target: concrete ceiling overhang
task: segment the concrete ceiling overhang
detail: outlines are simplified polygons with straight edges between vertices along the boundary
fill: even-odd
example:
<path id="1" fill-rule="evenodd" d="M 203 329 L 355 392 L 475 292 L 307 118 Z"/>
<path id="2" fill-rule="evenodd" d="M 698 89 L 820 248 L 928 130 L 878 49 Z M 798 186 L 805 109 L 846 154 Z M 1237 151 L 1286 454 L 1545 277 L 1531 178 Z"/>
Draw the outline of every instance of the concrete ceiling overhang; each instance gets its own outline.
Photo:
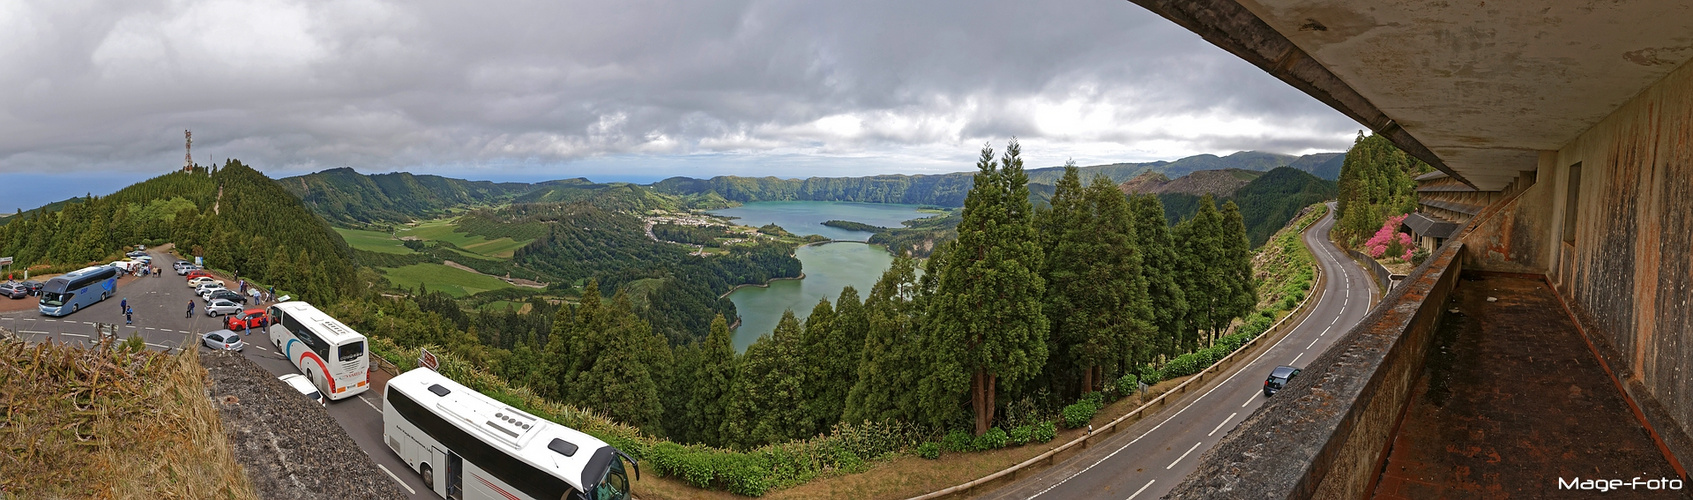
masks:
<path id="1" fill-rule="evenodd" d="M 1539 151 L 1559 149 L 1693 56 L 1693 2 L 1608 0 L 1523 2 L 1375 0 L 1361 1 L 1233 0 L 1130 0 L 1184 26 L 1383 134 L 1417 157 L 1421 147 L 1437 158 L 1430 163 L 1482 190 L 1501 190 L 1523 171 L 1536 169 Z"/>

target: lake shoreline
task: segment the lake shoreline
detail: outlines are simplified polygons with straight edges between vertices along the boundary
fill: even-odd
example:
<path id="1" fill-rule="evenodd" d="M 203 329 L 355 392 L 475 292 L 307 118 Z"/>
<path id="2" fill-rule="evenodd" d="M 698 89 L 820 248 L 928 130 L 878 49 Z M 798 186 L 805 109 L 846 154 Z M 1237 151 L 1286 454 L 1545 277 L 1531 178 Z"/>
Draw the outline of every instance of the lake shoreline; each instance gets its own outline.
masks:
<path id="1" fill-rule="evenodd" d="M 803 270 L 798 277 L 779 277 L 767 279 L 765 283 L 759 284 L 743 284 L 737 285 L 730 290 L 720 295 L 717 299 L 722 299 L 743 288 L 753 287 L 760 288 L 768 288 L 772 282 L 787 280 L 803 280 L 806 276 Z M 737 320 L 737 327 L 739 322 L 739 317 Z"/>

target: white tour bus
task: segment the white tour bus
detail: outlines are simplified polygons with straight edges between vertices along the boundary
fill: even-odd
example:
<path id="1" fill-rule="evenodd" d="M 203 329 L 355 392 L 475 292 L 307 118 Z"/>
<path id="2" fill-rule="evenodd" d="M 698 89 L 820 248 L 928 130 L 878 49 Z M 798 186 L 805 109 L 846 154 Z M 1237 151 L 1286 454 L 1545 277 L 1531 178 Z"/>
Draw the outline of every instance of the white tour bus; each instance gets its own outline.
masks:
<path id="1" fill-rule="evenodd" d="M 329 399 L 338 400 L 347 398 L 368 390 L 368 371 L 369 364 L 366 340 L 364 336 L 305 302 L 296 301 L 275 304 L 267 309 L 271 322 L 268 328 L 269 337 L 286 359 L 291 362 Z"/>
<path id="2" fill-rule="evenodd" d="M 568 427 L 527 414 L 455 382 L 428 368 L 418 368 L 392 378 L 386 385 L 383 413 L 384 439 L 388 446 L 423 478 L 426 487 L 450 500 L 511 499 L 564 500 L 628 500 L 630 487 L 623 463 L 626 459 L 640 477 L 636 461 L 598 439 Z"/>

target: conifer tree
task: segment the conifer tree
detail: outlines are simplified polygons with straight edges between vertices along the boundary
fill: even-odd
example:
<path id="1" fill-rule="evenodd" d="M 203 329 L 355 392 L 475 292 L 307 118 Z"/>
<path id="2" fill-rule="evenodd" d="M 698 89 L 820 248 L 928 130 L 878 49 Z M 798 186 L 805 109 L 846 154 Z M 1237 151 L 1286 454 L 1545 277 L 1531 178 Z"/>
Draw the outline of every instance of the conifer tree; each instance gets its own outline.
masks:
<path id="1" fill-rule="evenodd" d="M 799 357 L 800 324 L 790 310 L 785 312 L 771 336 L 762 337 L 749 346 L 738 367 L 720 437 L 744 449 L 791 440 L 803 436 L 798 432 L 806 426 L 807 415 L 804 407 L 803 376 L 795 362 Z"/>
<path id="2" fill-rule="evenodd" d="M 830 359 L 838 354 L 831 350 L 834 346 L 831 341 L 836 327 L 836 313 L 827 298 L 822 298 L 805 321 L 800 341 L 801 371 L 804 377 L 804 406 L 807 416 L 806 425 L 798 430 L 798 435 L 810 436 L 827 429 L 839 420 L 844 402 L 840 399 L 830 400 L 830 387 L 845 385 L 831 371 Z"/>
<path id="3" fill-rule="evenodd" d="M 693 386 L 688 407 L 691 419 L 695 422 L 694 440 L 712 446 L 725 446 L 720 430 L 725 416 L 725 406 L 731 390 L 736 369 L 736 354 L 732 346 L 730 333 L 725 318 L 718 314 L 711 322 L 710 331 L 701 348 L 700 361 L 692 381 Z"/>
<path id="4" fill-rule="evenodd" d="M 1042 263 L 1041 247 L 1033 229 L 1032 212 L 1018 143 L 1013 138 L 999 162 L 994 160 L 991 146 L 984 146 L 973 187 L 966 199 L 957 239 L 952 244 L 931 302 L 924 347 L 930 371 L 922 386 L 926 419 L 933 425 L 943 426 L 954 420 L 960 398 L 969 401 L 976 435 L 987 431 L 993 419 L 1000 379 L 1010 384 L 1038 373 L 1046 361 L 1047 320 L 1040 308 L 1045 285 L 1039 273 Z"/>
<path id="5" fill-rule="evenodd" d="M 1153 315 L 1152 322 L 1157 331 L 1149 352 L 1139 359 L 1131 360 L 1137 364 L 1147 362 L 1156 354 L 1177 355 L 1178 340 L 1185 329 L 1185 322 L 1189 307 L 1179 274 L 1181 266 L 1166 220 L 1162 204 L 1155 195 L 1135 195 L 1130 200 L 1133 207 L 1136 245 L 1143 255 L 1143 273 L 1146 277 L 1148 296 Z"/>
<path id="6" fill-rule="evenodd" d="M 914 421 L 916 417 L 916 394 L 911 389 L 921 377 L 921 354 L 912 346 L 918 346 L 918 326 L 914 319 L 918 309 L 909 299 L 916 289 L 915 261 L 907 255 L 900 255 L 872 288 L 862 307 L 866 325 L 866 334 L 858 363 L 856 380 L 847 396 L 843 420 L 850 423 L 894 421 Z M 933 256 L 929 262 L 937 262 L 939 258 Z"/>
<path id="7" fill-rule="evenodd" d="M 1252 266 L 1253 253 L 1247 236 L 1242 214 L 1238 206 L 1232 200 L 1224 203 L 1221 211 L 1222 217 L 1221 222 L 1223 247 L 1224 281 L 1228 284 L 1231 295 L 1222 309 L 1225 316 L 1230 320 L 1243 317 L 1253 312 L 1257 302 L 1257 288 Z"/>

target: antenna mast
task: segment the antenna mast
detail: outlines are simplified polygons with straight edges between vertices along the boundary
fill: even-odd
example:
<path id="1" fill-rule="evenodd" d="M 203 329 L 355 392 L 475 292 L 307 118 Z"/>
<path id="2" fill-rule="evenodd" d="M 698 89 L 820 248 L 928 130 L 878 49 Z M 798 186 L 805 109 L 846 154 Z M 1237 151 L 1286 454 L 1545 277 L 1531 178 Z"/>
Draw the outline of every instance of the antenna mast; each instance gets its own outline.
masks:
<path id="1" fill-rule="evenodd" d="M 185 135 L 185 163 L 183 168 L 184 172 L 190 172 L 194 164 L 193 163 L 191 153 L 192 135 L 191 131 L 185 129 L 184 133 Z"/>

